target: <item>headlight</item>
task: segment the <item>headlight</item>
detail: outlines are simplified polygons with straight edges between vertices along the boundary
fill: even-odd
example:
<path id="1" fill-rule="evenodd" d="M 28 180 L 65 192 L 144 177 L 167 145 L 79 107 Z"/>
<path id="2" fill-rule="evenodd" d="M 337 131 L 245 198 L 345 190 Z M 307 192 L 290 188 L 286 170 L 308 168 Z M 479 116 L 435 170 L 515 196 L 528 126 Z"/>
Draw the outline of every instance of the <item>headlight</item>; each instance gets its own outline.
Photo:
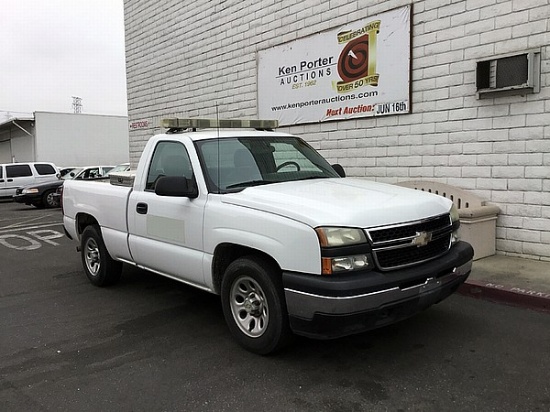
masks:
<path id="1" fill-rule="evenodd" d="M 363 230 L 355 228 L 324 227 L 320 227 L 315 230 L 319 239 L 321 247 L 333 247 L 355 245 L 355 244 L 366 243 L 366 237 Z"/>
<path id="2" fill-rule="evenodd" d="M 370 255 L 366 236 L 363 230 L 358 228 L 332 227 L 320 227 L 315 229 L 317 234 L 322 251 L 321 266 L 321 274 L 328 275 L 347 272 L 371 270 L 373 266 Z"/>
<path id="3" fill-rule="evenodd" d="M 37 193 L 40 191 L 36 188 L 26 188 L 28 189 L 23 189 L 22 192 L 24 194 L 32 194 Z"/>

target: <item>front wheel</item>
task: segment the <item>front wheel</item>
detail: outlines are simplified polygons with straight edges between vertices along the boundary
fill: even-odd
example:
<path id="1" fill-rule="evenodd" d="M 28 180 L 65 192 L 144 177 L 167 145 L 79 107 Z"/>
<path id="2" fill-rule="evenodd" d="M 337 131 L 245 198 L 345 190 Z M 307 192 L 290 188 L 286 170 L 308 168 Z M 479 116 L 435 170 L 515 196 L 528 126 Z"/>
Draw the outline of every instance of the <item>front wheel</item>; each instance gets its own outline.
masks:
<path id="1" fill-rule="evenodd" d="M 271 262 L 266 259 L 258 257 L 245 257 L 236 260 L 230 264 L 225 272 L 222 283 L 221 292 L 222 305 L 225 319 L 233 336 L 246 349 L 252 352 L 264 355 L 277 351 L 287 344 L 291 336 L 286 305 L 284 298 L 280 273 Z"/>
<path id="2" fill-rule="evenodd" d="M 46 206 L 44 207 L 50 208 L 60 207 L 59 201 L 55 196 L 55 192 L 54 190 L 50 190 L 46 192 L 45 192 L 42 198 L 42 204 Z"/>
<path id="3" fill-rule="evenodd" d="M 108 286 L 116 283 L 120 279 L 122 271 L 122 263 L 111 258 L 105 246 L 100 230 L 99 226 L 95 225 L 91 225 L 86 227 L 81 236 L 81 254 L 82 262 L 86 275 L 90 282 L 96 286 Z"/>

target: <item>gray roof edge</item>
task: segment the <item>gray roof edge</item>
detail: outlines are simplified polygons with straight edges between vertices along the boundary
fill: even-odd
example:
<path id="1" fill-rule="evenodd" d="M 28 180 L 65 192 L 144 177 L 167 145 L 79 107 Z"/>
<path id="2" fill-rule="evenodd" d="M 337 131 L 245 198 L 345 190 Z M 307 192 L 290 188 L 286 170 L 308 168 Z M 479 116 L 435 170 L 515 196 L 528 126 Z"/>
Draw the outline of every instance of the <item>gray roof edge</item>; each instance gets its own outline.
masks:
<path id="1" fill-rule="evenodd" d="M 13 117 L 6 120 L 2 122 L 0 122 L 0 128 L 10 123 L 11 123 L 19 121 L 33 121 L 35 120 L 34 116 L 30 116 L 32 117 Z"/>

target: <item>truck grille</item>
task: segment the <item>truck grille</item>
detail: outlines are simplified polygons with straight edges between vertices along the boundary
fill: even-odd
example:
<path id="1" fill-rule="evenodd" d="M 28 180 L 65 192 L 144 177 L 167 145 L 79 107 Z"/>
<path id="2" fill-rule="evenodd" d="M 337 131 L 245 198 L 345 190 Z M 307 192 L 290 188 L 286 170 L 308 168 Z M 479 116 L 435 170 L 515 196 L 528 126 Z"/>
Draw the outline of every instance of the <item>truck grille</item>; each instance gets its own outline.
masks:
<path id="1" fill-rule="evenodd" d="M 382 270 L 392 270 L 414 265 L 439 257 L 448 251 L 451 246 L 452 234 L 452 223 L 449 214 L 432 218 L 398 225 L 370 229 L 366 231 L 373 251 L 373 256 L 378 267 Z"/>

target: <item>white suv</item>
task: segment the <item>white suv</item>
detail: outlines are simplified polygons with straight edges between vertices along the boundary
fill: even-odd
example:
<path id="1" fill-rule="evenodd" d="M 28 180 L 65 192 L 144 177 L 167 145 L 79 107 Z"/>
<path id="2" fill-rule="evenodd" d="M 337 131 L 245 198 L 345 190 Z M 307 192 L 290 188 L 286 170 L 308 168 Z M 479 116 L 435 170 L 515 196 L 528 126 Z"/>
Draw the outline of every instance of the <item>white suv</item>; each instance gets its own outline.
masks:
<path id="1" fill-rule="evenodd" d="M 55 178 L 59 171 L 55 164 L 47 162 L 25 162 L 21 163 L 0 164 L 0 198 L 5 197 L 12 197 L 15 193 L 17 188 L 28 185 L 57 179 Z"/>

